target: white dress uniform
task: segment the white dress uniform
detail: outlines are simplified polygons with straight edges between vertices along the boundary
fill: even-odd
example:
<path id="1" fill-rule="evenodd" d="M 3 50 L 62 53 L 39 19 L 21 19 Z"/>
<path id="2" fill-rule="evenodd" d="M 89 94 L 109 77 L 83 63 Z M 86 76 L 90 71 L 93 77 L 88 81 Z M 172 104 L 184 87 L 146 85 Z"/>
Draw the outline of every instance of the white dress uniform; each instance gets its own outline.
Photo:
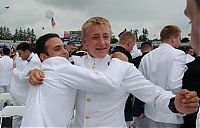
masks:
<path id="1" fill-rule="evenodd" d="M 74 63 L 77 65 L 91 69 L 92 68 L 98 71 L 106 71 L 109 63 L 110 63 L 110 67 L 115 63 L 115 68 L 113 72 L 123 70 L 124 67 L 129 66 L 129 69 L 122 81 L 120 88 L 115 89 L 111 93 L 107 94 L 94 93 L 78 90 L 76 100 L 75 106 L 76 112 L 75 118 L 72 123 L 70 127 L 78 127 L 76 128 L 83 127 L 126 127 L 124 116 L 124 112 L 125 102 L 130 92 L 135 96 L 141 100 L 145 102 L 153 102 L 157 109 L 164 111 L 167 113 L 173 113 L 169 110 L 168 106 L 170 98 L 174 96 L 171 92 L 164 91 L 163 89 L 151 83 L 150 81 L 146 80 L 139 70 L 137 70 L 133 64 L 127 63 L 120 61 L 117 62 L 112 60 L 111 63 L 109 54 L 105 58 L 97 59 L 93 58 L 88 55 L 81 57 L 73 57 Z M 119 63 L 125 63 L 122 65 L 121 67 Z M 90 84 L 95 84 L 94 82 Z"/>
<path id="2" fill-rule="evenodd" d="M 13 61 L 9 56 L 5 55 L 4 56 L 3 55 L 1 59 L 0 57 L 0 93 L 10 92 L 8 91 L 10 91 L 10 87 L 12 76 Z M 1 111 L 4 105 L 4 102 L 2 101 L 0 101 L 0 109 Z"/>
<path id="3" fill-rule="evenodd" d="M 13 100 L 14 104 L 14 105 L 18 105 L 21 106 L 26 104 L 26 102 L 28 95 L 30 87 L 29 83 L 28 82 L 28 77 L 27 75 L 29 71 L 36 68 L 40 66 L 41 62 L 37 54 L 31 53 L 31 54 L 27 60 L 27 63 L 26 62 L 22 61 L 22 65 L 20 65 L 16 63 L 17 65 L 15 66 L 19 68 L 13 68 L 13 78 L 11 90 L 11 96 Z M 12 126 L 16 128 L 20 127 L 22 118 L 21 116 L 14 116 Z M 21 60 L 16 60 L 19 61 Z M 23 63 L 24 65 L 23 67 Z"/>
<path id="4" fill-rule="evenodd" d="M 15 105 L 17 105 L 24 104 L 24 100 L 21 98 L 19 97 L 23 97 L 25 96 L 21 96 L 17 97 L 19 96 L 17 95 L 24 95 L 23 93 L 14 94 L 17 92 L 20 92 L 17 90 L 22 90 L 19 88 L 23 88 L 20 86 L 24 84 L 25 83 L 18 78 L 20 77 L 15 77 L 13 74 L 12 78 L 10 90 L 14 104 Z M 22 60 L 22 58 L 17 54 L 14 60 L 16 64 L 16 69 L 17 69 L 22 72 L 24 70 L 25 66 L 28 62 L 26 60 Z"/>
<path id="5" fill-rule="evenodd" d="M 162 43 L 159 47 L 150 52 L 143 57 L 140 63 L 139 68 L 139 69 L 148 80 L 168 91 L 172 91 L 174 94 L 179 90 L 182 88 L 182 80 L 184 73 L 186 69 L 185 62 L 186 64 L 186 57 L 184 52 L 180 50 L 174 48 L 170 45 L 166 43 Z M 145 116 L 156 122 L 160 122 L 172 124 L 181 124 L 183 123 L 183 119 L 181 116 L 177 116 L 177 114 L 171 113 L 171 114 L 163 112 L 164 111 L 158 111 L 152 103 L 145 103 Z"/>
<path id="6" fill-rule="evenodd" d="M 18 102 L 18 105 L 25 105 L 26 103 L 26 101 L 28 94 L 30 86 L 28 82 L 28 78 L 27 74 L 28 74 L 30 70 L 34 69 L 40 66 L 41 62 L 38 56 L 36 55 L 38 54 L 31 53 L 31 54 L 28 59 L 29 61 L 25 66 L 22 72 L 20 69 L 16 68 L 13 69 L 13 77 L 14 77 L 22 82 L 19 83 L 21 84 L 17 84 L 17 83 L 12 85 L 11 95 L 12 97 L 15 101 L 16 102 Z"/>
<path id="7" fill-rule="evenodd" d="M 26 106 L 26 110 L 23 116 L 22 127 L 67 127 L 71 119 L 73 112 L 76 93 L 76 89 L 80 89 L 95 93 L 96 94 L 101 93 L 105 94 L 105 95 L 109 93 L 114 89 L 120 86 L 120 82 L 126 73 L 129 67 L 122 68 L 124 69 L 118 75 L 117 73 L 113 74 L 113 70 L 117 67 L 109 67 L 106 73 L 95 72 L 92 70 L 88 70 L 88 69 L 72 65 L 68 60 L 62 57 L 52 57 L 42 62 L 41 66 L 41 70 L 45 72 L 45 77 L 41 86 L 31 86 L 28 97 Z"/>

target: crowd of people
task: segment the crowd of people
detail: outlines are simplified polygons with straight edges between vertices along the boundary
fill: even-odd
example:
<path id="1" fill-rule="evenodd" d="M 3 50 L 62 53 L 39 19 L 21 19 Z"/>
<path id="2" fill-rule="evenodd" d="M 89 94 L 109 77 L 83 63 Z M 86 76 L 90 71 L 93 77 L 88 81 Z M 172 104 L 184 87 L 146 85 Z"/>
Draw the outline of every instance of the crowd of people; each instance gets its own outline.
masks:
<path id="1" fill-rule="evenodd" d="M 200 18 L 200 0 L 187 0 L 187 5 L 185 11 L 186 16 L 190 19 L 192 24 L 191 37 L 191 47 L 186 48 L 184 52 L 178 49 L 180 45 L 181 29 L 176 25 L 165 25 L 160 32 L 161 43 L 158 48 L 153 49 L 151 42 L 143 42 L 140 48 L 141 54 L 138 56 L 133 56 L 132 51 L 136 45 L 136 38 L 131 31 L 123 31 L 119 37 L 119 45 L 110 50 L 110 41 L 112 33 L 111 25 L 107 19 L 102 17 L 93 17 L 87 20 L 82 26 L 82 46 L 78 48 L 72 43 L 64 44 L 58 35 L 54 33 L 48 33 L 39 37 L 34 45 L 27 42 L 20 43 L 16 48 L 17 54 L 11 59 L 11 52 L 10 48 L 4 47 L 2 51 L 2 56 L 0 59 L 0 93 L 10 93 L 12 97 L 12 104 L 16 106 L 25 106 L 25 108 L 23 116 L 14 116 L 12 122 L 12 127 L 16 128 L 19 127 L 117 127 L 140 128 L 200 128 L 200 113 L 198 113 L 200 92 L 199 66 L 200 42 L 200 26 L 199 22 Z M 4 106 L 4 102 L 0 102 L 0 109 L 2 110 Z"/>

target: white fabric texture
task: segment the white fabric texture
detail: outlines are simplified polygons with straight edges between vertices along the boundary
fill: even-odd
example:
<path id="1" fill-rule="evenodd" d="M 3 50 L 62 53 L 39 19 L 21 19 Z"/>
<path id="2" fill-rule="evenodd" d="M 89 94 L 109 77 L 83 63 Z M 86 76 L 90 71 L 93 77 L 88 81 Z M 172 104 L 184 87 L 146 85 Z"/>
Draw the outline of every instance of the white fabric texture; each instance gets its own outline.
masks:
<path id="1" fill-rule="evenodd" d="M 195 60 L 195 58 L 189 54 L 186 54 L 186 63 L 189 63 Z"/>
<path id="2" fill-rule="evenodd" d="M 13 61 L 9 56 L 5 55 L 4 56 L 3 55 L 1 59 L 0 57 L 0 85 L 9 86 L 10 86 L 12 75 Z"/>
<path id="3" fill-rule="evenodd" d="M 198 111 L 197 115 L 196 124 L 196 128 L 200 128 L 200 111 Z"/>
<path id="4" fill-rule="evenodd" d="M 136 69 L 133 64 L 127 63 L 121 61 L 113 60 L 110 62 L 110 58 L 108 55 L 102 59 L 96 59 L 91 57 L 88 55 L 81 57 L 74 57 L 73 60 L 75 63 L 77 65 L 91 69 L 95 63 L 96 70 L 105 72 L 108 67 L 116 67 L 113 70 L 113 74 L 118 71 L 123 70 L 122 68 L 127 67 L 128 65 L 129 69 L 122 81 L 120 88 L 114 89 L 111 93 L 107 94 L 102 94 L 92 93 L 84 91 L 78 90 L 76 100 L 76 113 L 75 118 L 72 123 L 70 127 L 126 127 L 124 116 L 124 107 L 127 98 L 130 92 L 135 96 L 141 100 L 145 102 L 153 102 L 159 111 L 160 110 L 164 111 L 167 113 L 173 113 L 169 110 L 168 106 L 170 98 L 174 96 L 171 92 L 166 92 L 161 88 L 156 86 L 144 78 L 140 71 Z M 111 66 L 108 66 L 109 62 Z"/>
<path id="5" fill-rule="evenodd" d="M 72 65 L 68 60 L 62 57 L 51 57 L 43 62 L 41 66 L 41 70 L 45 72 L 45 77 L 43 81 L 43 85 L 39 86 L 35 86 L 31 87 L 27 101 L 26 109 L 23 117 L 22 126 L 20 127 L 67 127 L 72 117 L 72 112 L 73 112 L 76 93 L 76 89 L 80 89 L 92 92 L 97 94 L 100 93 L 108 94 L 112 90 L 118 87 L 114 85 L 120 85 L 119 82 L 124 76 L 128 69 L 123 68 L 123 71 L 119 74 L 110 74 L 113 72 L 113 68 L 108 69 L 106 73 L 95 72 L 92 70 L 88 70 L 88 69 Z M 119 79 L 117 80 L 109 78 L 117 76 Z"/>
<path id="6" fill-rule="evenodd" d="M 38 55 L 33 53 L 29 56 L 33 58 L 29 62 L 24 65 L 24 69 L 23 70 L 16 68 L 13 69 L 13 78 L 11 90 L 11 94 L 12 98 L 16 101 L 14 102 L 18 102 L 17 104 L 21 105 L 25 105 L 26 103 L 26 101 L 28 94 L 30 86 L 28 82 L 28 74 L 30 70 L 34 69 L 39 67 L 41 63 L 39 57 L 37 56 Z"/>

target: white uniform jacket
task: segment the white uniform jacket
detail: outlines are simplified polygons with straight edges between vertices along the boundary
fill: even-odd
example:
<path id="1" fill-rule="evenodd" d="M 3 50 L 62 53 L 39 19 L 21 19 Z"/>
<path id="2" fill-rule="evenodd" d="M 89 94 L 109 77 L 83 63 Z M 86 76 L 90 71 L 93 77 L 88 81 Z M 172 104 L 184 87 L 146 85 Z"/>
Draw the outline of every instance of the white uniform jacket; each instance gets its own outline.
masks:
<path id="1" fill-rule="evenodd" d="M 29 58 L 30 59 L 31 57 L 31 59 L 25 66 L 22 72 L 20 69 L 16 68 L 13 69 L 13 77 L 16 79 L 21 81 L 22 82 L 13 83 L 11 89 L 11 94 L 12 98 L 16 101 L 19 101 L 19 105 L 25 105 L 29 90 L 30 86 L 28 83 L 28 77 L 27 75 L 29 71 L 36 68 L 40 66 L 41 63 L 39 57 L 38 58 L 37 54 L 32 53 Z M 21 83 L 22 84 L 17 84 L 17 83 Z"/>
<path id="2" fill-rule="evenodd" d="M 184 73 L 186 69 L 185 62 L 186 64 L 186 56 L 184 52 L 180 50 L 174 48 L 170 45 L 166 43 L 162 43 L 159 47 L 150 52 L 143 57 L 140 63 L 139 68 L 139 69 L 143 74 L 146 78 L 156 85 L 159 86 L 168 91 L 172 91 L 174 94 L 179 90 L 182 88 L 182 80 Z M 145 116 L 155 121 L 160 122 L 168 123 L 179 124 L 183 123 L 183 118 L 174 113 L 169 114 L 162 111 L 158 111 L 152 103 L 145 103 Z"/>
<path id="3" fill-rule="evenodd" d="M 10 86 L 12 75 L 13 61 L 9 56 L 5 55 L 4 56 L 3 55 L 1 59 L 0 57 L 0 85 L 9 86 Z"/>
<path id="4" fill-rule="evenodd" d="M 23 116 L 22 127 L 67 127 L 72 117 L 73 112 L 76 93 L 76 89 L 80 89 L 95 93 L 97 94 L 100 93 L 108 94 L 114 89 L 120 86 L 120 82 L 128 70 L 128 67 L 123 68 L 122 72 L 118 74 L 117 73 L 113 74 L 113 70 L 117 67 L 109 67 L 106 73 L 96 72 L 77 66 L 73 65 L 66 59 L 62 57 L 51 57 L 43 62 L 41 65 L 41 70 L 45 72 L 45 77 L 41 86 L 31 86 L 28 97 L 26 106 L 26 110 Z M 112 79 L 116 77 L 118 79 Z"/>
<path id="5" fill-rule="evenodd" d="M 129 94 L 131 93 L 135 96 L 141 100 L 145 102 L 153 102 L 158 109 L 166 112 L 167 113 L 173 113 L 169 110 L 168 106 L 170 98 L 174 96 L 171 92 L 164 91 L 163 89 L 151 83 L 150 81 L 146 80 L 139 70 L 138 71 L 133 64 L 127 63 L 120 61 L 110 61 L 110 57 L 108 54 L 105 58 L 99 59 L 95 59 L 88 55 L 81 57 L 73 57 L 75 64 L 84 67 L 91 69 L 91 68 L 95 68 L 96 71 L 106 71 L 110 62 L 110 67 L 114 65 L 115 68 L 112 72 L 116 72 L 121 70 L 128 65 L 129 69 L 122 81 L 120 88 L 114 90 L 108 94 L 100 94 L 77 90 L 77 94 L 75 106 L 76 112 L 75 118 L 73 122 L 70 127 L 126 127 L 124 116 L 124 109 L 125 103 Z"/>
<path id="6" fill-rule="evenodd" d="M 24 82 L 20 80 L 18 76 L 16 78 L 13 74 L 12 78 L 10 90 L 14 104 L 15 105 L 17 105 L 24 104 L 24 100 L 19 98 L 20 97 L 15 96 L 15 92 L 19 92 L 18 91 L 16 91 L 22 87 L 20 86 L 24 84 Z M 22 58 L 17 54 L 14 60 L 16 64 L 16 69 L 17 69 L 22 72 L 24 70 L 25 66 L 27 63 L 27 61 L 26 60 L 22 60 Z M 22 93 L 21 95 L 23 95 Z"/>

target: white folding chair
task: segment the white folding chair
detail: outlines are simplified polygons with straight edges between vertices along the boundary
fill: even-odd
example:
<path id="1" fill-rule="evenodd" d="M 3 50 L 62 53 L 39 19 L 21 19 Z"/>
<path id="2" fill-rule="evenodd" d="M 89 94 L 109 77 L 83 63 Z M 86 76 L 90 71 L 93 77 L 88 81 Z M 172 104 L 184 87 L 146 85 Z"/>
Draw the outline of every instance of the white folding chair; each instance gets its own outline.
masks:
<path id="1" fill-rule="evenodd" d="M 7 105 L 13 104 L 12 103 L 12 99 L 10 93 L 0 93 L 0 99 L 1 103 L 6 103 L 7 101 Z M 0 106 L 0 111 L 2 109 Z M 3 106 L 2 105 L 2 107 L 3 107 Z"/>
<path id="2" fill-rule="evenodd" d="M 5 106 L 1 112 L 0 111 L 1 121 L 1 125 L 2 123 L 2 118 L 5 117 L 18 116 L 22 116 L 25 108 L 25 106 L 6 106 L 6 108 Z"/>
<path id="3" fill-rule="evenodd" d="M 0 93 L 0 100 L 5 100 L 3 101 L 11 100 L 12 99 L 10 93 Z"/>

